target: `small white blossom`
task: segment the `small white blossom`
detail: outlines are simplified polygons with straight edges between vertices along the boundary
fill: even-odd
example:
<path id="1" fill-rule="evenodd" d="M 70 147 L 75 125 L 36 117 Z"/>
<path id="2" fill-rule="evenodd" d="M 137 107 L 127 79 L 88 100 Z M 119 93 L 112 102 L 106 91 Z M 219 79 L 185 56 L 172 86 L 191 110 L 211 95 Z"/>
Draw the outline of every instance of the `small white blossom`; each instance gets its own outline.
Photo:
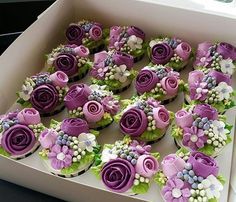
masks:
<path id="1" fill-rule="evenodd" d="M 23 91 L 19 92 L 19 97 L 23 99 L 25 101 L 29 100 L 30 98 L 30 94 L 32 93 L 33 89 L 34 88 L 30 85 L 24 85 L 22 86 L 22 90 Z"/>
<path id="2" fill-rule="evenodd" d="M 225 123 L 221 121 L 214 120 L 212 123 L 213 131 L 214 134 L 218 135 L 224 139 L 222 140 L 227 140 L 227 138 L 226 133 L 227 135 L 230 131 L 227 129 L 225 129 Z"/>
<path id="3" fill-rule="evenodd" d="M 118 79 L 121 83 L 125 83 L 127 81 L 127 77 L 130 76 L 130 72 L 127 70 L 127 66 L 125 65 L 121 65 L 115 68 L 116 74 L 115 72 L 114 77 L 117 81 Z"/>
<path id="4" fill-rule="evenodd" d="M 114 153 L 114 151 L 108 148 L 105 148 L 102 152 L 101 158 L 102 162 L 106 163 L 107 162 L 113 159 L 116 159 L 118 157 L 116 153 Z"/>
<path id="5" fill-rule="evenodd" d="M 230 94 L 233 92 L 233 88 L 230 86 L 225 82 L 220 82 L 216 88 L 215 89 L 219 94 L 219 100 L 221 101 L 225 99 L 228 100 L 230 98 Z"/>
<path id="6" fill-rule="evenodd" d="M 234 69 L 236 68 L 234 64 L 233 63 L 232 59 L 229 58 L 225 60 L 222 60 L 218 63 L 220 63 L 221 71 L 224 73 L 231 75 L 234 73 Z"/>
<path id="7" fill-rule="evenodd" d="M 92 152 L 93 151 L 93 147 L 95 147 L 97 145 L 96 140 L 96 139 L 95 135 L 94 135 L 90 133 L 81 133 L 78 137 L 78 141 L 79 141 L 78 145 L 79 147 L 82 151 L 86 149 L 88 152 Z"/>
<path id="8" fill-rule="evenodd" d="M 150 48 L 151 48 L 157 44 L 159 43 L 155 40 L 151 40 L 149 43 Z"/>
<path id="9" fill-rule="evenodd" d="M 128 39 L 127 43 L 128 45 L 132 50 L 141 49 L 142 47 L 143 40 L 141 38 L 134 36 L 136 35 L 131 35 Z"/>

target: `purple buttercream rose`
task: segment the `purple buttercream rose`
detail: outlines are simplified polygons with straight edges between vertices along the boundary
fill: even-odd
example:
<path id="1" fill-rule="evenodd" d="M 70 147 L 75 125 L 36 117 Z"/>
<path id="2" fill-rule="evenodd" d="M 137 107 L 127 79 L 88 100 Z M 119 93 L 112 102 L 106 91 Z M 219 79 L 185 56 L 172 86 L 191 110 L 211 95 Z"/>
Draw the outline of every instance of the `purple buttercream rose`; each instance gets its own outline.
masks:
<path id="1" fill-rule="evenodd" d="M 50 129 L 46 129 L 40 134 L 39 139 L 39 141 L 42 147 L 46 149 L 49 148 L 51 148 L 55 143 L 57 139 L 57 132 L 54 130 Z"/>
<path id="2" fill-rule="evenodd" d="M 192 124 L 194 120 L 193 119 L 192 113 L 186 111 L 186 110 L 183 109 L 178 111 L 175 114 L 175 118 L 176 124 L 182 128 L 186 127 L 190 127 Z"/>
<path id="3" fill-rule="evenodd" d="M 52 112 L 55 108 L 57 105 L 59 101 L 59 96 L 58 92 L 54 86 L 50 84 L 43 84 L 45 85 L 41 85 L 34 89 L 32 93 L 31 94 L 30 100 L 33 107 L 41 113 L 45 113 Z"/>
<path id="4" fill-rule="evenodd" d="M 100 51 L 102 52 L 96 53 L 94 55 L 94 64 L 98 64 L 105 61 L 109 55 L 106 51 Z"/>
<path id="5" fill-rule="evenodd" d="M 85 117 L 85 118 L 88 122 L 93 123 L 101 120 L 104 114 L 104 109 L 102 105 L 98 102 L 94 100 L 92 100 L 88 102 L 83 106 L 83 113 Z"/>
<path id="6" fill-rule="evenodd" d="M 82 44 L 82 40 L 85 34 L 83 28 L 78 25 L 73 24 L 69 26 L 66 31 L 66 37 L 69 44 L 73 44 L 80 45 Z"/>
<path id="7" fill-rule="evenodd" d="M 36 109 L 32 108 L 26 108 L 22 110 L 17 114 L 17 118 L 20 124 L 31 125 L 39 124 L 41 121 L 40 115 L 38 111 Z"/>
<path id="8" fill-rule="evenodd" d="M 77 59 L 76 59 L 75 55 L 74 55 L 70 53 L 61 53 L 55 58 L 54 63 L 53 63 L 57 71 L 61 71 L 65 73 L 66 75 L 71 76 L 77 73 L 78 69 L 77 63 Z"/>
<path id="9" fill-rule="evenodd" d="M 229 85 L 231 85 L 232 79 L 231 81 L 230 75 L 226 74 L 223 73 L 215 70 L 211 70 L 208 74 L 210 76 L 214 77 L 216 80 L 217 84 L 221 82 L 225 82 Z"/>
<path id="10" fill-rule="evenodd" d="M 188 78 L 188 82 L 189 86 L 198 86 L 202 81 L 204 77 L 205 76 L 203 72 L 199 70 L 193 70 L 195 71 L 191 71 L 189 74 Z"/>
<path id="11" fill-rule="evenodd" d="M 176 54 L 177 54 L 185 61 L 187 61 L 189 59 L 191 52 L 191 47 L 188 43 L 184 42 L 181 43 L 177 46 L 175 50 Z"/>
<path id="12" fill-rule="evenodd" d="M 162 129 L 166 128 L 169 124 L 170 120 L 170 116 L 168 110 L 163 106 L 159 106 L 161 107 L 153 108 L 153 115 L 154 119 L 156 122 L 156 127 Z"/>
<path id="13" fill-rule="evenodd" d="M 122 132 L 123 133 L 129 135 L 133 137 L 141 136 L 144 132 L 146 129 L 148 125 L 148 121 L 146 115 L 142 110 L 136 108 L 132 108 L 128 110 L 122 115 L 120 122 L 120 128 Z"/>
<path id="14" fill-rule="evenodd" d="M 206 117 L 210 120 L 214 120 L 218 119 L 218 113 L 216 109 L 215 108 L 208 104 L 199 104 L 195 106 L 193 112 L 195 114 L 201 117 L 202 118 Z"/>
<path id="15" fill-rule="evenodd" d="M 208 52 L 210 47 L 212 46 L 212 43 L 208 42 L 203 42 L 199 44 L 198 43 L 197 54 L 198 57 L 202 57 L 206 55 L 207 55 Z"/>
<path id="16" fill-rule="evenodd" d="M 65 105 L 69 110 L 71 110 L 75 109 L 79 107 L 82 107 L 87 101 L 88 103 L 88 97 L 91 93 L 91 90 L 88 85 L 84 84 L 75 84 L 71 86 L 64 99 Z"/>
<path id="17" fill-rule="evenodd" d="M 169 76 L 165 77 L 160 81 L 162 88 L 166 91 L 167 95 L 173 96 L 177 94 L 178 92 L 178 78 L 177 80 L 176 76 Z"/>
<path id="18" fill-rule="evenodd" d="M 12 155 L 21 155 L 25 154 L 31 150 L 34 146 L 37 140 L 32 130 L 27 127 L 27 126 L 19 124 L 17 124 L 11 127 L 7 130 L 3 132 L 1 140 L 1 145 L 3 148 L 5 150 Z"/>
<path id="19" fill-rule="evenodd" d="M 112 56 L 112 58 L 115 64 L 119 66 L 124 64 L 125 65 L 127 66 L 128 70 L 129 70 L 133 67 L 134 63 L 133 56 L 130 55 L 126 53 L 118 51 L 116 51 Z"/>
<path id="20" fill-rule="evenodd" d="M 103 107 L 104 107 L 104 111 L 110 113 L 112 115 L 118 114 L 116 113 L 118 112 L 120 108 L 119 101 L 114 99 L 112 96 L 105 96 L 107 97 L 103 98 L 101 102 Z"/>
<path id="21" fill-rule="evenodd" d="M 68 76 L 63 72 L 62 71 L 58 71 L 50 75 L 50 77 L 49 77 L 52 82 L 54 86 L 64 87 L 68 85 L 67 84 L 69 80 Z"/>
<path id="22" fill-rule="evenodd" d="M 127 32 L 130 36 L 133 35 L 135 35 L 137 37 L 142 38 L 140 39 L 145 40 L 145 33 L 139 28 L 134 26 L 130 26 L 129 28 L 128 26 Z"/>
<path id="23" fill-rule="evenodd" d="M 105 164 L 103 167 L 101 172 L 102 180 L 105 186 L 109 189 L 116 192 L 121 193 L 126 191 L 132 187 L 133 185 L 134 178 L 135 174 L 135 170 L 133 166 L 129 161 L 123 159 L 117 158 L 119 159 L 112 160 Z"/>
<path id="24" fill-rule="evenodd" d="M 193 168 L 193 170 L 197 176 L 201 176 L 204 178 L 205 178 L 212 174 L 212 175 L 217 176 L 219 171 L 219 167 L 215 159 L 200 152 L 191 152 L 189 159 L 188 158 L 188 163 L 191 163 Z"/>
<path id="25" fill-rule="evenodd" d="M 136 79 L 135 86 L 136 89 L 139 94 L 143 94 L 143 93 L 151 91 L 152 89 L 156 87 L 156 85 L 159 80 L 159 79 L 156 73 L 152 71 L 147 69 L 144 69 L 140 71 Z"/>
<path id="26" fill-rule="evenodd" d="M 151 60 L 154 64 L 164 64 L 168 63 L 172 56 L 173 56 L 174 52 L 172 48 L 166 43 L 159 43 L 155 45 L 154 45 L 151 50 L 150 56 Z"/>
<path id="27" fill-rule="evenodd" d="M 95 41 L 97 41 L 101 39 L 102 37 L 102 28 L 100 26 L 94 25 L 93 25 L 89 31 L 89 34 L 92 40 L 93 39 Z"/>
<path id="28" fill-rule="evenodd" d="M 79 56 L 80 57 L 88 57 L 89 53 L 90 53 L 88 48 L 82 45 L 75 47 L 74 50 L 75 54 Z"/>
<path id="29" fill-rule="evenodd" d="M 78 136 L 82 133 L 88 133 L 89 131 L 89 127 L 86 121 L 82 119 L 78 118 L 66 118 L 68 119 L 64 119 L 60 127 L 62 131 L 71 136 Z"/>
<path id="30" fill-rule="evenodd" d="M 225 42 L 221 42 L 221 43 L 217 45 L 217 47 L 216 51 L 221 55 L 222 55 L 223 59 L 227 59 L 229 58 L 233 60 L 236 60 L 236 47 L 234 47 L 234 46 L 230 44 Z"/>
<path id="31" fill-rule="evenodd" d="M 110 29 L 109 45 L 109 47 L 112 47 L 110 48 L 114 47 L 114 44 L 118 41 L 120 40 L 120 34 L 121 34 L 123 29 L 121 28 L 123 27 L 117 26 L 112 26 Z"/>

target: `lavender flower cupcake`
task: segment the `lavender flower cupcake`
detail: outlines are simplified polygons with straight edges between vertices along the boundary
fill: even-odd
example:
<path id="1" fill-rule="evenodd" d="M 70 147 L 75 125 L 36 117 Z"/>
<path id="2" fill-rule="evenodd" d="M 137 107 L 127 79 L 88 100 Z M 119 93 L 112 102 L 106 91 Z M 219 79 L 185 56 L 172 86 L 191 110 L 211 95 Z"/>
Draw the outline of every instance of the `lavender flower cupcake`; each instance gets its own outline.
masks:
<path id="1" fill-rule="evenodd" d="M 190 105 L 176 112 L 175 117 L 175 124 L 173 124 L 171 134 L 174 138 L 176 143 L 178 147 L 183 147 L 191 151 L 200 151 L 208 155 L 213 157 L 218 156 L 225 146 L 231 142 L 230 131 L 231 133 L 232 126 L 226 123 L 226 117 L 223 115 L 219 115 L 216 109 L 211 106 L 207 104 L 199 104 L 194 106 Z"/>
<path id="2" fill-rule="evenodd" d="M 51 173 L 58 176 L 63 177 L 74 177 L 84 173 L 88 170 L 93 163 L 100 149 L 100 146 L 97 144 L 96 137 L 98 135 L 98 131 L 89 130 L 89 127 L 86 121 L 78 118 L 68 118 L 60 122 L 52 120 L 49 129 L 45 129 L 40 135 L 39 140 L 41 144 L 42 149 L 39 154 L 44 164 Z"/>
<path id="3" fill-rule="evenodd" d="M 194 68 L 197 69 L 213 69 L 215 70 L 231 76 L 235 71 L 236 66 L 236 47 L 230 44 L 225 42 L 215 43 L 207 42 L 203 42 L 198 45 L 195 62 L 194 63 Z"/>
<path id="4" fill-rule="evenodd" d="M 77 46 L 83 45 L 89 49 L 91 54 L 101 51 L 104 48 L 105 44 L 105 39 L 109 34 L 109 30 L 104 29 L 101 23 L 84 20 L 83 20 L 76 23 L 71 23 L 67 29 L 66 28 L 66 33 L 65 33 L 67 41 L 70 44 L 74 44 L 79 45 Z"/>
<path id="5" fill-rule="evenodd" d="M 132 69 L 133 65 L 133 57 L 129 54 L 117 51 L 113 51 L 105 52 L 107 51 L 103 51 L 94 55 L 94 65 L 91 70 L 90 74 L 92 77 L 92 81 L 94 84 L 101 85 L 106 85 L 108 89 L 114 92 L 114 93 L 118 93 L 123 91 L 127 89 L 131 85 L 132 81 L 135 77 L 136 73 L 136 71 Z"/>
<path id="6" fill-rule="evenodd" d="M 74 44 L 72 45 L 59 45 L 57 48 L 53 49 L 51 53 L 47 55 L 47 66 L 48 72 L 53 73 L 55 73 L 55 71 L 61 71 L 65 73 L 69 78 L 69 81 L 72 82 L 82 79 L 87 73 L 91 67 L 92 63 L 88 57 L 89 55 L 89 49 L 82 45 L 78 46 Z"/>
<path id="7" fill-rule="evenodd" d="M 187 90 L 187 87 L 181 79 L 179 73 L 173 70 L 172 68 L 166 67 L 162 65 L 155 65 L 153 66 L 146 66 L 142 68 L 138 75 L 137 75 L 135 83 L 135 87 L 138 94 L 139 95 L 144 94 L 148 97 L 152 97 L 156 99 L 161 101 L 164 105 L 172 101 L 177 97 L 178 93 L 179 92 Z"/>
<path id="8" fill-rule="evenodd" d="M 133 56 L 134 58 L 134 62 L 136 62 L 140 61 L 143 57 L 145 53 L 146 46 L 145 41 L 145 34 L 140 28 L 133 26 L 112 26 L 110 29 L 110 35 L 108 39 L 107 39 L 109 44 L 108 47 L 109 50 L 115 50 L 127 53 Z"/>
<path id="9" fill-rule="evenodd" d="M 172 68 L 176 71 L 181 71 L 189 62 L 192 57 L 193 54 L 191 46 L 186 42 L 181 40 L 181 39 L 174 37 L 173 38 L 167 37 L 160 37 L 154 39 L 149 42 L 149 45 L 147 49 L 149 58 L 153 64 L 160 64 L 165 65 Z"/>
<path id="10" fill-rule="evenodd" d="M 26 108 L 21 111 L 14 111 L 0 116 L 0 155 L 6 156 L 16 160 L 24 158 L 36 151 L 40 144 L 39 145 L 38 137 L 41 132 L 45 128 L 41 122 L 41 119 L 38 111 L 33 108 Z"/>
<path id="11" fill-rule="evenodd" d="M 147 98 L 142 96 L 140 97 L 135 97 L 130 100 L 122 100 L 123 106 L 123 110 L 117 115 L 115 119 L 119 124 L 121 132 L 125 135 L 127 135 L 137 140 L 147 142 L 150 144 L 155 142 L 159 140 L 164 136 L 166 131 L 168 127 L 171 122 L 172 113 L 167 110 L 166 108 L 153 98 Z"/>
<path id="12" fill-rule="evenodd" d="M 24 107 L 32 107 L 39 111 L 41 116 L 51 116 L 56 114 L 60 112 L 65 108 L 63 100 L 65 95 L 68 90 L 67 84 L 69 79 L 65 73 L 61 71 L 58 71 L 50 75 L 49 73 L 40 73 L 34 76 L 28 78 L 27 77 L 22 86 L 22 90 L 17 93 L 18 98 L 17 103 L 21 104 Z"/>
<path id="13" fill-rule="evenodd" d="M 120 108 L 119 101 L 119 96 L 114 95 L 112 92 L 105 90 L 107 86 L 103 86 L 93 85 L 89 86 L 85 84 L 76 84 L 71 86 L 69 90 L 64 99 L 64 101 L 70 117 L 83 118 L 88 122 L 90 128 L 97 129 L 97 130 L 105 128 L 113 122 L 113 116 L 116 115 Z"/>
<path id="14" fill-rule="evenodd" d="M 156 174 L 155 179 L 156 183 L 161 187 L 161 193 L 165 202 L 190 202 L 199 201 L 208 202 L 212 201 L 216 202 L 220 201 L 220 196 L 224 186 L 225 180 L 223 176 L 219 175 L 219 168 L 218 164 L 215 159 L 200 152 L 191 152 L 191 153 L 184 149 L 181 149 L 174 154 L 170 154 L 165 157 L 164 158 L 161 164 L 161 170 Z"/>
<path id="15" fill-rule="evenodd" d="M 209 69 L 208 71 L 204 73 L 203 71 L 197 70 L 190 72 L 189 75 L 188 81 L 189 87 L 189 91 L 186 92 L 185 97 L 185 101 L 188 103 L 196 104 L 201 103 L 207 103 L 211 105 L 216 108 L 219 112 L 220 113 L 224 113 L 226 110 L 231 108 L 235 106 L 235 92 L 234 92 L 232 87 L 231 86 L 231 81 L 230 76 L 221 72 L 214 70 Z"/>
<path id="16" fill-rule="evenodd" d="M 159 165 L 158 161 L 159 157 L 159 153 L 150 153 L 151 149 L 151 145 L 140 144 L 137 140 L 132 140 L 128 137 L 126 137 L 121 141 L 116 141 L 115 144 L 105 144 L 101 155 L 99 155 L 95 162 L 95 166 L 91 168 L 95 175 L 100 178 L 107 189 L 114 192 L 122 193 L 130 191 L 136 194 L 143 194 L 147 192 L 151 184 L 152 179 L 156 173 L 159 169 Z"/>

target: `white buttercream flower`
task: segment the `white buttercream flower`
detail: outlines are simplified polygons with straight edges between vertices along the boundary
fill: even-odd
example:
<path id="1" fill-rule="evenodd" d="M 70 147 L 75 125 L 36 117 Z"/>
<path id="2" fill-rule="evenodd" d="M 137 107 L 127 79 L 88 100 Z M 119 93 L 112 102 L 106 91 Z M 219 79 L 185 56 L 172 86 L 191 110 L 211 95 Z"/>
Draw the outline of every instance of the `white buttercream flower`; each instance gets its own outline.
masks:
<path id="1" fill-rule="evenodd" d="M 23 99 L 25 101 L 29 100 L 30 98 L 30 94 L 32 93 L 33 89 L 34 88 L 30 85 L 24 85 L 22 86 L 22 90 L 23 91 L 19 92 L 19 97 Z"/>
<path id="2" fill-rule="evenodd" d="M 151 40 L 149 43 L 150 48 L 151 48 L 157 44 L 159 43 L 155 40 Z"/>
<path id="3" fill-rule="evenodd" d="M 97 145 L 96 140 L 96 139 L 95 135 L 94 135 L 90 133 L 81 133 L 78 137 L 78 141 L 79 141 L 78 145 L 79 147 L 82 151 L 86 149 L 88 152 L 92 152 L 93 151 L 93 147 L 95 147 Z"/>
<path id="4" fill-rule="evenodd" d="M 98 92 L 101 93 L 102 96 L 107 96 L 112 95 L 114 94 L 110 91 L 107 91 L 106 88 L 108 86 L 104 85 L 100 86 L 101 85 L 94 84 L 92 85 L 90 85 L 90 89 L 94 92 Z"/>
<path id="5" fill-rule="evenodd" d="M 116 74 L 115 72 L 114 77 L 117 81 L 118 79 L 121 83 L 125 83 L 127 81 L 127 77 L 130 76 L 130 73 L 127 69 L 126 71 L 127 67 L 126 65 L 121 65 L 115 68 Z"/>
<path id="6" fill-rule="evenodd" d="M 128 39 L 127 43 L 128 45 L 132 50 L 141 49 L 142 47 L 143 40 L 141 38 L 134 36 L 136 35 L 131 35 Z"/>
<path id="7" fill-rule="evenodd" d="M 230 86 L 225 82 L 220 82 L 216 88 L 215 89 L 219 94 L 219 100 L 221 101 L 225 99 L 228 100 L 230 98 L 230 94 L 233 92 L 233 88 Z"/>
<path id="8" fill-rule="evenodd" d="M 220 63 L 221 71 L 224 73 L 232 75 L 234 73 L 234 69 L 236 68 L 234 64 L 233 63 L 232 59 L 229 58 L 225 60 L 222 60 L 218 63 Z"/>
<path id="9" fill-rule="evenodd" d="M 116 153 L 114 153 L 114 151 L 112 149 L 106 148 L 102 151 L 101 159 L 103 163 L 104 161 L 104 163 L 108 162 L 113 159 L 116 159 L 118 157 Z"/>
<path id="10" fill-rule="evenodd" d="M 213 175 L 209 175 L 206 179 L 204 179 L 201 183 L 206 192 L 206 194 L 209 200 L 210 199 L 214 198 L 219 199 L 220 197 L 220 193 L 223 189 L 223 186 L 217 178 Z"/>
<path id="11" fill-rule="evenodd" d="M 225 123 L 221 121 L 214 120 L 212 123 L 213 133 L 218 135 L 224 139 L 222 140 L 227 140 L 227 138 L 226 133 L 227 135 L 230 131 L 227 129 L 225 129 Z"/>

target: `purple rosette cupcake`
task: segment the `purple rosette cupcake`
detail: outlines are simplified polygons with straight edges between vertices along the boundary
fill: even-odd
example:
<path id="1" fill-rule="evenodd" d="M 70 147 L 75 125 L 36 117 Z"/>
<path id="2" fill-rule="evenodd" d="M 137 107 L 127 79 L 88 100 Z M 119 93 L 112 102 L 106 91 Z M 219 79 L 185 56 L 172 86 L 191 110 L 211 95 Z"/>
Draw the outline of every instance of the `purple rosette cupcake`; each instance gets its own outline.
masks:
<path id="1" fill-rule="evenodd" d="M 51 53 L 47 55 L 47 63 L 46 61 L 47 71 L 52 74 L 56 72 L 57 71 L 61 71 L 65 73 L 69 78 L 69 81 L 72 82 L 82 79 L 88 72 L 92 65 L 92 63 L 89 58 L 89 53 L 90 53 L 88 48 L 82 45 L 70 44 L 72 45 L 59 45 L 57 48 L 53 49 Z"/>
<path id="2" fill-rule="evenodd" d="M 113 118 L 118 112 L 120 108 L 119 101 L 119 96 L 114 95 L 111 91 L 106 91 L 106 86 L 102 86 L 94 85 L 89 86 L 85 84 L 75 84 L 71 86 L 64 99 L 65 105 L 68 111 L 70 117 L 76 118 L 80 118 L 85 119 L 88 123 L 90 128 L 99 130 L 104 128 L 108 126 L 113 122 Z"/>
<path id="3" fill-rule="evenodd" d="M 213 43 L 209 42 L 203 42 L 199 44 L 196 53 L 196 57 L 194 63 L 194 68 L 197 69 L 201 69 L 205 71 L 209 71 L 206 69 L 212 69 L 221 72 L 230 76 L 235 72 L 236 64 L 236 47 L 226 42 Z"/>
<path id="4" fill-rule="evenodd" d="M 172 113 L 167 110 L 166 108 L 153 98 L 147 98 L 142 96 L 140 97 L 135 97 L 130 100 L 122 100 L 123 106 L 123 111 L 116 115 L 115 119 L 119 124 L 120 129 L 123 134 L 129 136 L 134 139 L 141 141 L 147 142 L 150 144 L 155 142 L 161 139 L 165 134 L 168 127 L 171 122 Z"/>
<path id="5" fill-rule="evenodd" d="M 40 114 L 36 109 L 32 108 L 26 108 L 20 111 L 14 111 L 0 116 L 0 155 L 12 158 L 18 160 L 26 157 L 35 152 L 40 145 L 38 139 L 39 135 L 45 128 L 41 122 Z"/>
<path id="6" fill-rule="evenodd" d="M 164 201 L 169 202 L 176 202 L 213 201 L 217 202 L 220 201 L 220 196 L 224 186 L 225 180 L 223 176 L 219 175 L 219 167 L 217 162 L 215 159 L 200 152 L 189 152 L 185 149 L 181 149 L 176 152 L 177 153 L 166 155 L 161 163 L 161 168 L 156 175 L 155 181 L 161 188 L 161 193 Z"/>
<path id="7" fill-rule="evenodd" d="M 39 139 L 42 149 L 39 154 L 46 168 L 53 174 L 62 177 L 68 178 L 77 176 L 84 173 L 90 168 L 93 163 L 95 159 L 95 155 L 99 153 L 100 147 L 97 143 L 96 137 L 99 133 L 93 130 L 89 130 L 88 124 L 85 120 L 78 118 L 68 118 L 60 122 L 54 121 L 56 120 L 51 120 L 50 128 L 47 128 L 40 133 Z"/>
<path id="8" fill-rule="evenodd" d="M 28 77 L 24 82 L 22 86 L 22 90 L 17 93 L 18 98 L 17 103 L 21 104 L 24 107 L 32 107 L 39 111 L 40 115 L 45 117 L 54 115 L 60 112 L 65 108 L 63 100 L 65 95 L 68 90 L 67 84 L 69 79 L 65 73 L 61 71 L 58 71 L 50 75 L 49 73 L 40 73 L 34 76 Z"/>
<path id="9" fill-rule="evenodd" d="M 133 56 L 134 60 L 134 62 L 136 62 L 140 61 L 143 57 L 145 53 L 146 46 L 145 41 L 145 34 L 140 28 L 133 26 L 112 26 L 110 29 L 110 34 L 108 38 L 107 39 L 108 46 L 108 50 L 115 50 L 127 53 Z"/>
<path id="10" fill-rule="evenodd" d="M 94 64 L 90 72 L 90 74 L 92 77 L 92 83 L 99 85 L 106 85 L 109 90 L 115 92 L 113 93 L 118 93 L 128 89 L 136 75 L 136 71 L 133 68 L 133 57 L 130 55 L 126 53 L 118 51 L 111 51 L 107 52 L 105 51 L 101 51 L 103 52 L 96 53 L 94 56 Z"/>
<path id="11" fill-rule="evenodd" d="M 189 89 L 185 93 L 185 101 L 188 103 L 196 104 L 201 103 L 207 103 L 211 105 L 217 109 L 220 113 L 224 113 L 227 110 L 235 106 L 235 92 L 234 92 L 232 87 L 231 86 L 231 79 L 229 75 L 212 69 L 208 69 L 210 70 L 206 72 L 198 70 L 193 71 L 189 73 L 188 82 Z"/>
<path id="12" fill-rule="evenodd" d="M 83 45 L 89 49 L 91 54 L 101 51 L 105 46 L 105 39 L 109 34 L 109 30 L 104 29 L 102 24 L 95 22 L 86 20 L 82 20 L 77 23 L 71 23 L 66 30 L 66 31 L 65 35 L 68 43 L 70 44 L 74 44 L 79 45 L 77 46 Z"/>
<path id="13" fill-rule="evenodd" d="M 175 113 L 175 124 L 173 124 L 171 134 L 174 139 L 178 147 L 183 147 L 191 151 L 200 151 L 208 155 L 213 157 L 218 156 L 225 146 L 231 142 L 230 131 L 231 133 L 232 126 L 226 123 L 226 116 L 218 114 L 217 110 L 210 105 L 206 104 L 199 104 L 197 105 L 189 105 Z"/>
<path id="14" fill-rule="evenodd" d="M 136 90 L 138 95 L 142 95 L 143 94 L 148 97 L 152 97 L 156 99 L 161 101 L 164 105 L 172 101 L 177 97 L 178 93 L 179 92 L 184 91 L 187 87 L 183 80 L 180 79 L 180 77 L 179 73 L 173 70 L 172 68 L 166 67 L 162 65 L 156 65 L 152 66 L 146 66 L 140 70 L 140 71 L 136 78 L 135 85 Z"/>
<path id="15" fill-rule="evenodd" d="M 151 184 L 153 178 L 159 169 L 159 165 L 158 160 L 160 156 L 159 153 L 150 153 L 152 147 L 149 145 L 142 144 L 135 140 L 131 140 L 129 137 L 125 137 L 122 141 L 117 141 L 113 144 L 105 144 L 102 152 L 97 159 L 94 166 L 91 169 L 97 177 L 101 179 L 105 187 L 109 190 L 115 192 L 122 193 L 130 191 L 136 194 L 143 194 L 147 192 Z"/>
<path id="16" fill-rule="evenodd" d="M 186 42 L 178 38 L 174 37 L 173 38 L 167 37 L 160 37 L 154 39 L 149 42 L 149 45 L 147 49 L 149 58 L 152 63 L 154 64 L 161 65 L 165 65 L 172 68 L 176 71 L 181 71 L 190 61 L 193 55 L 192 49 L 190 45 Z"/>

